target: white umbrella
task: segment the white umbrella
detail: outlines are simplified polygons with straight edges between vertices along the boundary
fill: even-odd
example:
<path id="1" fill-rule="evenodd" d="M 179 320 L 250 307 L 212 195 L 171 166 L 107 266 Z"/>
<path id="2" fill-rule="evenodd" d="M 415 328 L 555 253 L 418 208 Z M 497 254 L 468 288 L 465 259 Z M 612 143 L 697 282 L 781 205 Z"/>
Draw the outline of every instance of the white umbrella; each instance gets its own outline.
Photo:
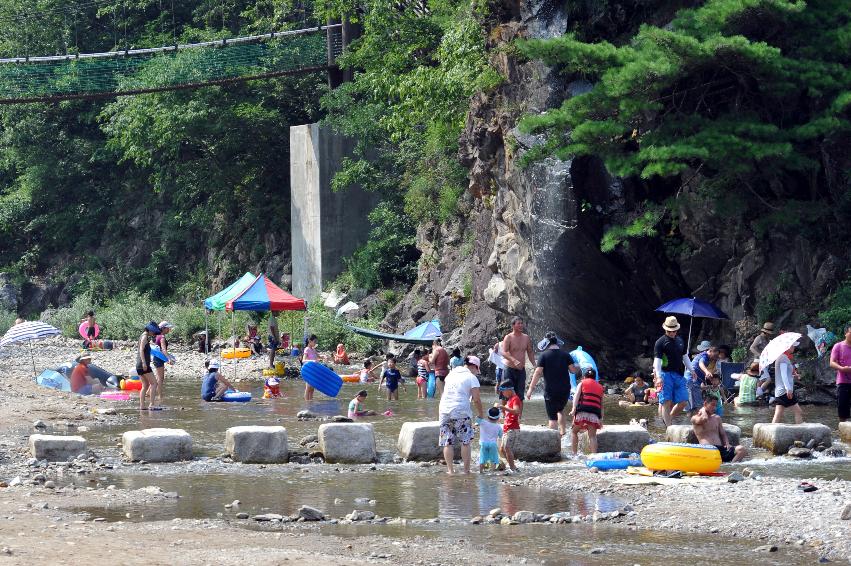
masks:
<path id="1" fill-rule="evenodd" d="M 760 355 L 759 360 L 759 367 L 761 371 L 775 361 L 794 344 L 801 338 L 801 334 L 793 332 L 785 332 L 772 339 L 766 346 Z"/>
<path id="2" fill-rule="evenodd" d="M 34 373 L 36 372 L 32 346 L 32 342 L 36 340 L 40 340 L 55 336 L 61 335 L 61 331 L 50 325 L 40 321 L 30 321 L 14 325 L 9 329 L 0 341 L 0 348 L 16 343 L 29 342 L 30 346 L 30 350 Z"/>

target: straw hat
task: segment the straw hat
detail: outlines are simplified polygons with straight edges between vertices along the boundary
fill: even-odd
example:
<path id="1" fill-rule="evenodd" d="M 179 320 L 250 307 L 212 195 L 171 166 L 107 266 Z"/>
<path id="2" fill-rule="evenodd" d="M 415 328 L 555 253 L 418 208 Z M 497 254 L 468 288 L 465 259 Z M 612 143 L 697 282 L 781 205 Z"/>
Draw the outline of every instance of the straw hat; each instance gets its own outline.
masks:
<path id="1" fill-rule="evenodd" d="M 774 329 L 774 324 L 771 322 L 765 322 L 762 327 L 761 332 L 769 335 L 773 335 L 776 333 Z"/>
<path id="2" fill-rule="evenodd" d="M 676 331 L 680 329 L 680 325 L 677 320 L 675 316 L 668 316 L 662 326 L 665 331 Z"/>
<path id="3" fill-rule="evenodd" d="M 755 376 L 753 377 L 759 376 L 759 362 L 753 362 L 748 369 L 746 373 L 751 376 Z"/>

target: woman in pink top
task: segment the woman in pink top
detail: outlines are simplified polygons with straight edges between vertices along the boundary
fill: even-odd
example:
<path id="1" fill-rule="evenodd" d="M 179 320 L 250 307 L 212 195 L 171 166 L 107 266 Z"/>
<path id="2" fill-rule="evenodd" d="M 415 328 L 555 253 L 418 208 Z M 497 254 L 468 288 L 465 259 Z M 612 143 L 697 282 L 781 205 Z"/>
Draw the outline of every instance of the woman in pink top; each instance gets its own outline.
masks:
<path id="1" fill-rule="evenodd" d="M 837 393 L 837 404 L 839 421 L 843 422 L 851 418 L 851 323 L 844 328 L 845 336 L 845 340 L 835 344 L 832 349 L 830 359 L 830 367 L 837 371 L 836 377 Z"/>
<path id="2" fill-rule="evenodd" d="M 319 356 L 316 349 L 318 337 L 314 334 L 309 337 L 308 342 L 303 352 L 301 360 L 302 365 L 306 362 L 311 362 L 309 361 L 318 362 L 319 360 Z M 307 383 L 305 386 L 304 400 L 313 400 L 314 388 Z"/>

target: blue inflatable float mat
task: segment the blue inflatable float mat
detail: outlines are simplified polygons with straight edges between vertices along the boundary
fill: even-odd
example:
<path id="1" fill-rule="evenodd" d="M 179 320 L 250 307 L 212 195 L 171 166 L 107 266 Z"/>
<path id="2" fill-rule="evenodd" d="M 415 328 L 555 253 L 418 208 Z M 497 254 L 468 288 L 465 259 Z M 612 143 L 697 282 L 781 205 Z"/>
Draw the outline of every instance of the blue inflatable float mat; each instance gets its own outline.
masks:
<path id="1" fill-rule="evenodd" d="M 305 382 L 327 396 L 332 397 L 336 397 L 342 387 L 343 381 L 341 377 L 325 366 L 315 361 L 309 361 L 304 363 L 301 369 L 301 375 Z"/>
<path id="2" fill-rule="evenodd" d="M 224 402 L 246 402 L 251 401 L 252 397 L 251 392 L 242 392 L 228 391 L 223 395 L 221 400 Z"/>

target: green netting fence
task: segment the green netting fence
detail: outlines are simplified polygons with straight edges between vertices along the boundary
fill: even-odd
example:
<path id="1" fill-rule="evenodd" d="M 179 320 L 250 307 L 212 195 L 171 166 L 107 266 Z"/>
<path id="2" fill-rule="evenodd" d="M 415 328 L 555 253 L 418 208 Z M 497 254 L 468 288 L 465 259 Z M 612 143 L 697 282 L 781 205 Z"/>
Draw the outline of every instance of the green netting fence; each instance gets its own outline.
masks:
<path id="1" fill-rule="evenodd" d="M 186 88 L 326 69 L 328 62 L 327 34 L 324 28 L 259 36 L 160 48 L 75 56 L 0 60 L 0 103 L 7 103 L 133 94 Z"/>

